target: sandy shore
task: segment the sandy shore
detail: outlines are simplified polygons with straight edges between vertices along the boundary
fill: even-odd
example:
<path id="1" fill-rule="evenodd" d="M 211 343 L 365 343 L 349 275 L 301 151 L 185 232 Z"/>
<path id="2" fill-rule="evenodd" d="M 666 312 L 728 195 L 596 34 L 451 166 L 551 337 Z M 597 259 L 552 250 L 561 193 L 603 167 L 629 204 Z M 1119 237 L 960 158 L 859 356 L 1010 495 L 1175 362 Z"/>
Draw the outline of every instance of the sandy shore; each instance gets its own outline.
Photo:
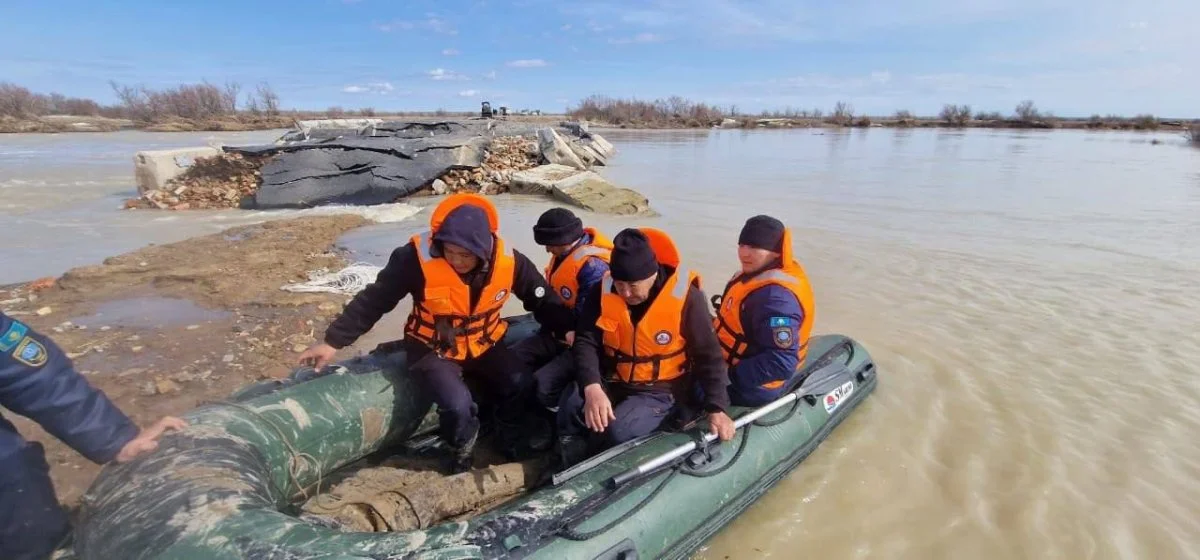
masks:
<path id="1" fill-rule="evenodd" d="M 355 214 L 290 219 L 238 227 L 215 234 L 164 245 L 152 246 L 107 259 L 103 264 L 72 269 L 60 277 L 0 288 L 0 307 L 53 338 L 73 359 L 77 369 L 142 426 L 165 414 L 180 414 L 206 402 L 224 399 L 241 386 L 266 378 L 285 376 L 292 370 L 297 354 L 320 336 L 348 299 L 345 295 L 281 291 L 283 285 L 307 279 L 307 272 L 323 268 L 336 270 L 348 264 L 344 255 L 336 253 L 334 245 L 341 234 L 370 222 Z M 73 507 L 100 469 L 23 417 L 8 415 L 26 438 L 43 442 L 60 501 Z"/>

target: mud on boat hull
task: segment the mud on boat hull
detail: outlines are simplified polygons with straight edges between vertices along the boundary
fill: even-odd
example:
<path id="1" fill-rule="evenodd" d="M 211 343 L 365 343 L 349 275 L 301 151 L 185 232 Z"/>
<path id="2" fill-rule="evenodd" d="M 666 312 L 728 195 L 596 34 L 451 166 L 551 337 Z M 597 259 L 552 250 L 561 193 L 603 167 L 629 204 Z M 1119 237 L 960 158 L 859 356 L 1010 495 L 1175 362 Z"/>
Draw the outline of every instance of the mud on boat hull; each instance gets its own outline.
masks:
<path id="1" fill-rule="evenodd" d="M 247 388 L 228 402 L 205 405 L 185 415 L 191 427 L 164 438 L 157 452 L 129 464 L 106 466 L 83 499 L 73 552 L 77 558 L 279 559 L 524 558 L 676 558 L 690 554 L 802 462 L 875 389 L 875 366 L 866 350 L 850 338 L 826 334 L 810 341 L 809 361 L 795 381 L 796 394 L 808 393 L 740 430 L 733 441 L 690 454 L 685 461 L 614 487 L 612 477 L 696 438 L 699 429 L 652 434 L 556 475 L 554 483 L 468 521 L 444 523 L 418 530 L 392 533 L 346 533 L 310 524 L 295 517 L 297 501 L 313 494 L 332 472 L 383 447 L 403 441 L 431 428 L 430 403 L 421 399 L 404 372 L 404 353 L 360 358 L 343 363 L 336 373 L 314 377 L 303 369 L 288 383 Z M 515 318 L 509 341 L 529 335 L 536 326 L 528 317 Z M 735 419 L 752 409 L 731 410 Z"/>

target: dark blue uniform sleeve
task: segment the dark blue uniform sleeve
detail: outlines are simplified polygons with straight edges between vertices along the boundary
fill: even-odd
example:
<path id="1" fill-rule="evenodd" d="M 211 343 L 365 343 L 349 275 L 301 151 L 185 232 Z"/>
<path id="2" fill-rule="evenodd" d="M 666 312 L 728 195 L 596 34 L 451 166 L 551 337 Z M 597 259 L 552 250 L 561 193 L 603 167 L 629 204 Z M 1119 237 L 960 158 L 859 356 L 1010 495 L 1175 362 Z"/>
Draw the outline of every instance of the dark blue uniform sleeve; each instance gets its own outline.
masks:
<path id="1" fill-rule="evenodd" d="M 748 389 L 773 381 L 789 379 L 798 365 L 797 353 L 799 344 L 798 335 L 805 314 L 794 294 L 779 285 L 768 285 L 751 293 L 744 302 L 742 322 L 749 345 L 746 357 L 741 360 L 730 374 L 733 383 Z"/>
<path id="2" fill-rule="evenodd" d="M 97 464 L 111 461 L 125 444 L 137 436 L 140 429 L 101 392 L 89 384 L 74 368 L 70 361 L 55 343 L 22 323 L 0 313 L 0 405 L 37 422 L 48 432 Z"/>
<path id="3" fill-rule="evenodd" d="M 588 258 L 579 270 L 577 274 L 578 292 L 576 303 L 576 309 L 583 309 L 587 304 L 589 299 L 593 294 L 593 288 L 599 284 L 602 280 L 604 275 L 609 269 L 608 263 L 598 258 Z"/>

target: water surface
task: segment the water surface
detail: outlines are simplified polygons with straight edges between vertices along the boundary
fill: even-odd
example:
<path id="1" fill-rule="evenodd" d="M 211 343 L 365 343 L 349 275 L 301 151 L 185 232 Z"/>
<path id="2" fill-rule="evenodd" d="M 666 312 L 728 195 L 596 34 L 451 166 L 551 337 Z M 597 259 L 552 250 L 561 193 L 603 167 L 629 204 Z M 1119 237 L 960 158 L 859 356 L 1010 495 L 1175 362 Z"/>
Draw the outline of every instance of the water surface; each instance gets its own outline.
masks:
<path id="1" fill-rule="evenodd" d="M 743 220 L 760 212 L 777 216 L 794 228 L 797 253 L 811 278 L 818 300 L 816 332 L 841 332 L 863 341 L 878 361 L 881 383 L 873 396 L 794 472 L 704 547 L 700 558 L 1198 558 L 1200 536 L 1200 328 L 1200 151 L 1185 146 L 1177 135 L 1112 132 L 870 129 L 845 132 L 815 130 L 604 133 L 621 150 L 602 174 L 646 194 L 662 217 L 638 219 L 580 214 L 611 235 L 623 227 L 652 224 L 670 232 L 709 290 L 717 290 L 736 267 L 735 242 Z M 132 192 L 132 141 L 120 135 L 88 135 L 88 148 L 55 136 L 0 137 L 0 192 L 11 193 L 14 167 L 24 181 L 44 181 L 51 200 L 0 211 L 11 238 L 0 250 L 0 281 L 24 279 L 74 261 L 92 261 L 150 240 L 177 238 L 225 225 L 201 214 L 179 213 L 148 218 L 115 210 L 120 196 Z M 496 197 L 502 216 L 502 235 L 541 266 L 547 255 L 532 242 L 531 226 L 550 203 L 536 197 Z M 428 220 L 427 211 L 408 221 L 367 227 L 342 238 L 363 260 L 380 264 Z M 42 164 L 22 166 L 11 152 L 34 149 L 73 157 L 43 156 Z M 235 222 L 246 213 L 224 212 L 215 214 Z M 112 180 L 92 188 L 74 181 Z M 168 136 L 183 146 L 197 138 Z"/>

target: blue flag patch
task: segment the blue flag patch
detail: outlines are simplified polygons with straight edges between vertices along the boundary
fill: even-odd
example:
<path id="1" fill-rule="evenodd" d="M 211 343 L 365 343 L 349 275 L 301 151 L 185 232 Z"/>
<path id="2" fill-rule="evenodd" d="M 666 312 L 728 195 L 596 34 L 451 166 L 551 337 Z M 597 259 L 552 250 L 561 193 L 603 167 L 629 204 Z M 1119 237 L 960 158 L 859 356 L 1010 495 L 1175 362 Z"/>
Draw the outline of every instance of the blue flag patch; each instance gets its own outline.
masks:
<path id="1" fill-rule="evenodd" d="M 792 325 L 792 319 L 788 317 L 770 317 L 769 322 L 769 326 L 773 328 L 780 327 L 787 327 Z"/>
<path id="2" fill-rule="evenodd" d="M 13 357 L 18 361 L 28 366 L 36 368 L 43 366 L 48 360 L 48 354 L 44 346 L 39 342 L 30 337 L 26 336 L 12 353 Z"/>
<path id="3" fill-rule="evenodd" d="M 0 336 L 0 352 L 7 352 L 15 348 L 28 333 L 28 327 L 22 323 L 14 320 L 4 334 Z"/>

